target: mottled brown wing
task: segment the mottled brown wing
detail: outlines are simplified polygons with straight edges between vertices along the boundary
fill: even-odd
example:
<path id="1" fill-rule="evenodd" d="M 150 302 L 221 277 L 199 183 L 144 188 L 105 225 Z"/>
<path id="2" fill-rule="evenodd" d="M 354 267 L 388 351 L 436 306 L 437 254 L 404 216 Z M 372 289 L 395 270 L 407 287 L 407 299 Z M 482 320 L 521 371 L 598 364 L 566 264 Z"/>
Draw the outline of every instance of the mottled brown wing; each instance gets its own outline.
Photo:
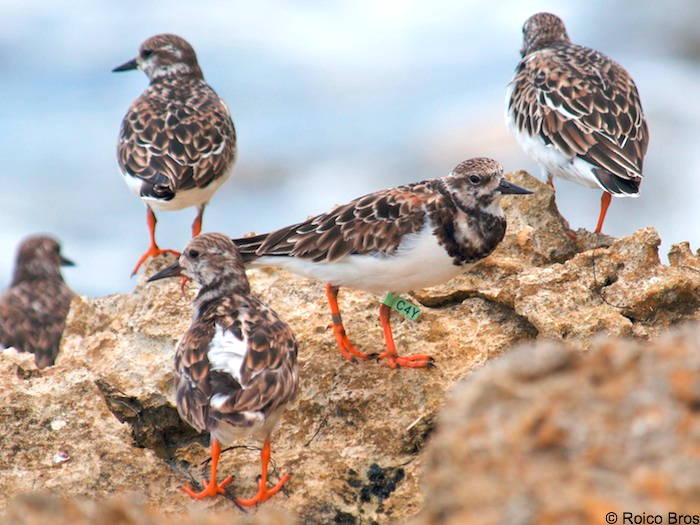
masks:
<path id="1" fill-rule="evenodd" d="M 11 346 L 20 351 L 33 353 L 38 367 L 43 368 L 54 364 L 56 359 L 72 296 L 72 292 L 63 283 L 41 282 L 24 282 L 8 290 L 0 296 L 0 344 L 7 347 Z"/>
<path id="2" fill-rule="evenodd" d="M 397 249 L 404 235 L 417 232 L 423 227 L 426 216 L 426 204 L 444 197 L 432 187 L 431 180 L 369 194 L 337 207 L 330 212 L 313 217 L 304 222 L 292 225 L 268 234 L 234 240 L 245 261 L 260 256 L 291 256 L 305 258 L 315 261 L 333 261 L 351 254 L 379 253 L 390 254 Z"/>
<path id="3" fill-rule="evenodd" d="M 236 149 L 236 134 L 229 111 L 225 104 L 207 84 L 197 79 L 195 84 L 188 84 L 184 87 L 165 82 L 152 85 L 134 102 L 123 120 L 118 141 L 118 162 L 123 172 L 144 180 L 142 195 L 167 200 L 171 199 L 178 190 L 206 187 L 214 180 L 225 174 L 234 161 Z"/>
<path id="4" fill-rule="evenodd" d="M 636 193 L 642 176 L 643 159 L 647 149 L 649 136 L 637 88 L 626 70 L 603 54 L 591 49 L 570 44 L 564 44 L 533 53 L 522 60 L 516 71 L 509 108 L 517 129 L 531 136 L 538 136 L 547 144 L 553 144 L 561 153 L 572 158 L 577 156 L 600 168 L 593 171 L 601 183 L 612 193 Z"/>
<path id="5" fill-rule="evenodd" d="M 200 431 L 215 428 L 220 421 L 243 427 L 253 425 L 257 420 L 255 414 L 260 413 L 264 416 L 293 399 L 296 394 L 298 383 L 296 368 L 297 346 L 289 327 L 264 305 L 251 297 L 248 304 L 235 307 L 226 299 L 214 311 L 206 316 L 204 322 L 194 323 L 182 339 L 176 353 L 175 371 L 176 381 L 176 397 L 179 414 L 189 423 Z M 238 340 L 247 339 L 248 347 L 245 358 L 239 370 L 213 369 L 207 354 L 217 326 L 234 335 Z M 213 396 L 217 396 L 216 410 L 211 405 Z M 233 375 L 240 376 L 240 381 Z"/>
<path id="6" fill-rule="evenodd" d="M 265 416 L 294 399 L 298 386 L 298 377 L 296 369 L 297 345 L 291 329 L 271 310 L 251 296 L 248 305 L 240 310 L 241 330 L 247 342 L 247 351 L 240 370 L 241 389 L 228 393 L 229 399 L 218 409 L 217 418 L 238 425 L 250 423 L 250 414 L 261 413 Z"/>
<path id="7" fill-rule="evenodd" d="M 206 430 L 209 413 L 209 402 L 212 393 L 210 371 L 210 365 L 207 355 L 214 332 L 214 325 L 210 323 L 194 323 L 185 334 L 178 345 L 175 358 L 175 392 L 178 411 L 183 419 L 200 431 Z"/>

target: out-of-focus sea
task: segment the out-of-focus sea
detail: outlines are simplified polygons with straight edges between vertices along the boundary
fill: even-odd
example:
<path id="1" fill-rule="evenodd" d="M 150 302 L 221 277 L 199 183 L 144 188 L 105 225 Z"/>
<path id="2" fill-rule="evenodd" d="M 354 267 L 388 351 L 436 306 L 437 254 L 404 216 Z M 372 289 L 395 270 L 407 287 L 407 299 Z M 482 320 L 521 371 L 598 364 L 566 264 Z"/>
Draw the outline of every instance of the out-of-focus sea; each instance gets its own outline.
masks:
<path id="1" fill-rule="evenodd" d="M 619 237 L 643 226 L 654 226 L 663 238 L 662 255 L 673 243 L 688 239 L 695 250 L 700 246 L 700 5 L 696 0 L 649 1 L 595 0 L 586 2 L 505 0 L 498 2 L 458 0 L 249 1 L 143 2 L 144 1 L 0 1 L 0 67 L 3 79 L 0 85 L 0 290 L 9 284 L 17 242 L 32 232 L 50 232 L 61 239 L 65 254 L 79 264 L 63 272 L 70 286 L 80 294 L 99 295 L 131 290 L 136 282 L 128 274 L 147 244 L 144 205 L 127 191 L 116 166 L 115 146 L 119 123 L 129 104 L 148 84 L 142 72 L 114 74 L 109 70 L 134 56 L 141 41 L 152 34 L 171 31 L 187 38 L 196 50 L 206 78 L 231 107 L 238 133 L 239 159 L 232 178 L 214 197 L 205 215 L 204 229 L 237 236 L 252 231 L 262 232 L 293 222 L 375 189 L 446 174 L 457 163 L 472 156 L 493 156 L 509 170 L 536 167 L 520 150 L 504 126 L 504 91 L 518 60 L 523 20 L 542 9 L 561 15 L 574 42 L 598 48 L 622 63 L 634 76 L 646 111 L 651 137 L 640 199 L 614 199 L 604 231 Z M 573 228 L 595 226 L 601 193 L 559 179 L 557 202 Z M 180 250 L 188 239 L 194 209 L 159 214 L 158 237 L 161 246 Z"/>

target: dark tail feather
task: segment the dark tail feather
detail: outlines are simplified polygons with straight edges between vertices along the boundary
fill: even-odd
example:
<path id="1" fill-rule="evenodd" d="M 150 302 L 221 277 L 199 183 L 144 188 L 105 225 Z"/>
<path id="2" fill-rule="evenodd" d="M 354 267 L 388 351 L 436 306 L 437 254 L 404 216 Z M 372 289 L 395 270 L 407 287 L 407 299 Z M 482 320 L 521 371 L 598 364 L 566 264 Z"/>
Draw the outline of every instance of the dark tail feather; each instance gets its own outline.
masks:
<path id="1" fill-rule="evenodd" d="M 256 253 L 267 238 L 269 234 L 262 234 L 248 237 L 233 239 L 232 240 L 238 249 L 242 257 L 244 262 L 250 262 L 258 257 Z"/>
<path id="2" fill-rule="evenodd" d="M 641 177 L 628 179 L 620 177 L 600 168 L 594 168 L 593 172 L 606 191 L 614 195 L 636 195 L 639 193 L 639 189 L 641 182 Z"/>

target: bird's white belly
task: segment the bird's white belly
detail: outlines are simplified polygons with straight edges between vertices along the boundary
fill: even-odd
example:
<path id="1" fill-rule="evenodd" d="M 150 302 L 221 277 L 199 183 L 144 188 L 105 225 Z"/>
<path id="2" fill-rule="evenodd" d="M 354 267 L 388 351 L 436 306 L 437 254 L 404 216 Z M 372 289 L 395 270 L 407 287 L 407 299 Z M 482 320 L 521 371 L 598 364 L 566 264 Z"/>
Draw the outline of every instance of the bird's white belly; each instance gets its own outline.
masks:
<path id="1" fill-rule="evenodd" d="M 508 125 L 522 149 L 529 156 L 544 168 L 550 175 L 560 177 L 591 188 L 605 189 L 598 181 L 592 170 L 594 166 L 590 163 L 578 157 L 568 157 L 561 153 L 552 145 L 547 145 L 539 137 L 532 137 L 525 132 L 519 131 L 513 124 L 512 119 L 508 117 Z"/>
<path id="2" fill-rule="evenodd" d="M 195 188 L 177 191 L 174 198 L 170 200 L 163 200 L 141 195 L 141 186 L 143 181 L 137 177 L 124 173 L 124 179 L 131 192 L 138 197 L 151 208 L 157 211 L 175 211 L 194 206 L 199 206 L 207 203 L 223 183 L 231 176 L 233 170 L 231 166 L 224 175 L 213 181 L 207 186 L 203 188 Z"/>
<path id="3" fill-rule="evenodd" d="M 283 268 L 298 274 L 332 284 L 336 286 L 353 288 L 381 294 L 387 292 L 401 293 L 410 290 L 424 288 L 445 282 L 464 271 L 465 266 L 457 266 L 432 233 L 432 229 L 427 223 L 420 232 L 405 236 L 396 252 L 390 255 L 350 255 L 332 262 L 315 262 L 305 259 L 283 256 L 263 256 L 251 263 L 255 266 L 273 266 Z"/>

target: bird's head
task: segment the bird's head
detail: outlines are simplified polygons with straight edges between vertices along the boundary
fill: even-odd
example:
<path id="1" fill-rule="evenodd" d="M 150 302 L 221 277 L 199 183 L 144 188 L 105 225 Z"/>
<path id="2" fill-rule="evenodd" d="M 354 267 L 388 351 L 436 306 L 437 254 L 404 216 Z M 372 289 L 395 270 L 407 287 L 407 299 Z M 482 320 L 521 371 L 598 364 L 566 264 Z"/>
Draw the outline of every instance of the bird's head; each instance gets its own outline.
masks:
<path id="1" fill-rule="evenodd" d="M 464 209 L 489 210 L 493 204 L 498 205 L 501 196 L 505 194 L 531 194 L 531 191 L 511 183 L 503 177 L 503 168 L 499 162 L 489 158 L 474 158 L 462 162 L 456 166 L 448 176 L 444 178 L 445 184 L 458 206 Z"/>
<path id="2" fill-rule="evenodd" d="M 557 16 L 553 14 L 545 12 L 540 12 L 528 18 L 524 24 L 522 29 L 523 35 L 523 46 L 521 49 L 521 56 L 525 56 L 540 49 L 547 47 L 556 42 L 568 42 L 569 38 L 562 20 Z"/>
<path id="3" fill-rule="evenodd" d="M 188 75 L 192 75 L 203 78 L 194 49 L 185 39 L 173 34 L 159 34 L 149 38 L 142 43 L 137 57 L 111 70 L 116 72 L 140 69 L 147 75 L 150 81 L 165 77 L 172 77 Z"/>

